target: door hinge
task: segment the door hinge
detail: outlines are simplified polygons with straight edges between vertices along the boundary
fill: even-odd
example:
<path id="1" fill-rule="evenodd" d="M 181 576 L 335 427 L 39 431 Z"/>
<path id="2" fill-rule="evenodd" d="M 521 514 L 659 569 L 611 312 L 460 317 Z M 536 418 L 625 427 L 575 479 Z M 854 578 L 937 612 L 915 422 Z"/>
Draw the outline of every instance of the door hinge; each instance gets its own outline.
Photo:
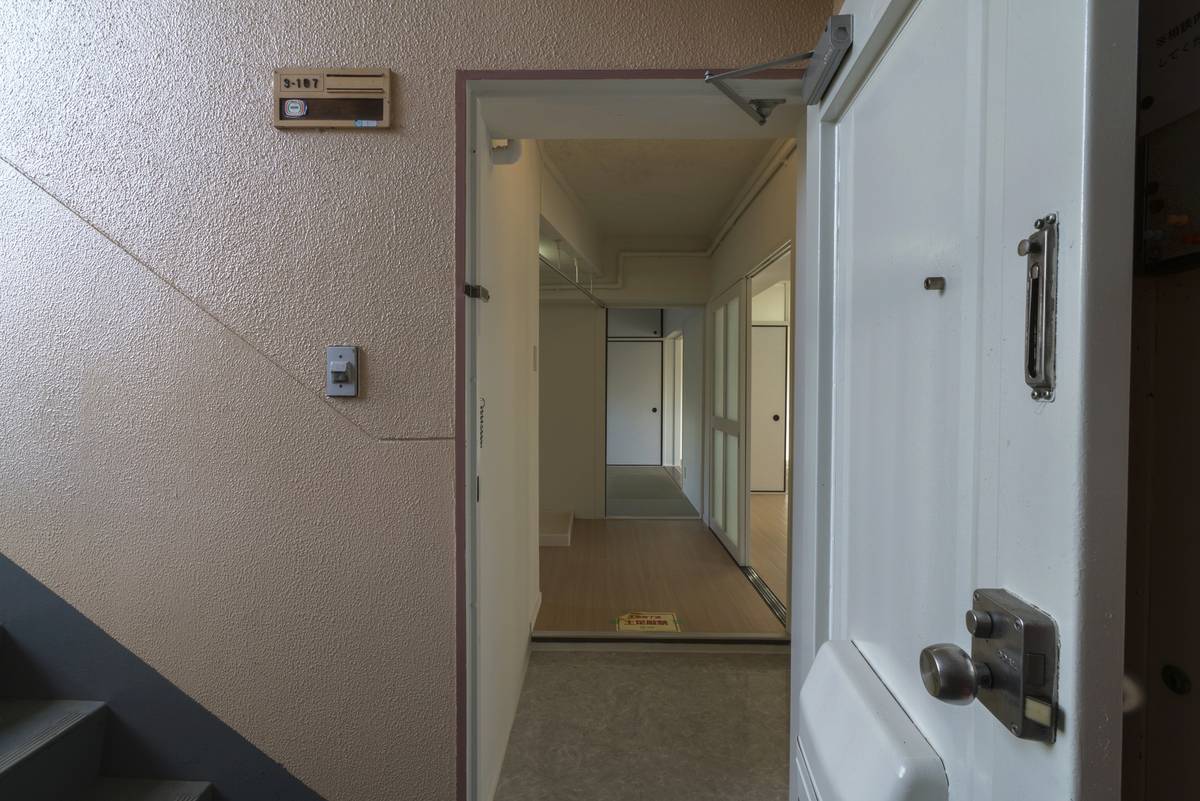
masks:
<path id="1" fill-rule="evenodd" d="M 476 483 L 476 498 L 477 504 L 480 500 L 481 494 L 481 481 L 479 476 L 477 474 Z"/>
<path id="2" fill-rule="evenodd" d="M 490 294 L 485 286 L 477 284 L 465 284 L 464 288 L 464 292 L 467 297 L 474 299 L 480 299 L 486 302 L 490 299 Z"/>

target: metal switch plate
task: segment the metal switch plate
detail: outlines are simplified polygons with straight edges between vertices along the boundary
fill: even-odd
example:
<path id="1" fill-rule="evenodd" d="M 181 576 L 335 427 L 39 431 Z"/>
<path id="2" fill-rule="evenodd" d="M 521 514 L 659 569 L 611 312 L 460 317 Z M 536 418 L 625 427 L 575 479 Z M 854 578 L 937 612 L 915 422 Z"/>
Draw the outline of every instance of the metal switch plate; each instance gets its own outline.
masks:
<path id="1" fill-rule="evenodd" d="M 973 596 L 973 607 L 967 614 L 967 629 L 973 633 L 971 659 L 990 670 L 991 683 L 978 689 L 977 699 L 1014 735 L 1020 738 L 1052 743 L 1056 737 L 1057 719 L 1058 641 L 1055 623 L 1051 617 L 1003 589 L 978 589 Z"/>
<path id="2" fill-rule="evenodd" d="M 344 346 L 328 346 L 326 350 L 326 389 L 325 393 L 327 397 L 357 397 L 360 378 L 358 350 L 356 346 L 342 345 Z"/>
<path id="3" fill-rule="evenodd" d="M 1055 382 L 1057 265 L 1058 253 L 1058 220 L 1056 214 L 1049 214 L 1034 222 L 1035 232 L 1018 244 L 1017 253 L 1026 258 L 1026 297 L 1025 378 L 1033 399 L 1039 401 L 1053 401 Z"/>

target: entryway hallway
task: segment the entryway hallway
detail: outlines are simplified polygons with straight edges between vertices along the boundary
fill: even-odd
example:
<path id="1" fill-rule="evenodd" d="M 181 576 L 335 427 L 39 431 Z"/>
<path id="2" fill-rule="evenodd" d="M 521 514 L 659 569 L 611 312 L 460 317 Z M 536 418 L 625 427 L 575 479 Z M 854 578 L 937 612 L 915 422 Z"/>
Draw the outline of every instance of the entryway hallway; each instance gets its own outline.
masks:
<path id="1" fill-rule="evenodd" d="M 758 635 L 764 637 L 785 637 L 785 629 L 720 542 L 700 520 L 590 520 L 576 520 L 571 547 L 540 547 L 541 608 L 535 623 L 535 634 L 596 632 L 614 633 L 619 616 L 632 612 L 671 612 L 677 616 L 682 634 Z"/>
<path id="2" fill-rule="evenodd" d="M 559 652 L 535 650 L 532 654 L 494 801 L 784 801 L 788 795 L 788 655 L 781 653 L 699 653 Z"/>

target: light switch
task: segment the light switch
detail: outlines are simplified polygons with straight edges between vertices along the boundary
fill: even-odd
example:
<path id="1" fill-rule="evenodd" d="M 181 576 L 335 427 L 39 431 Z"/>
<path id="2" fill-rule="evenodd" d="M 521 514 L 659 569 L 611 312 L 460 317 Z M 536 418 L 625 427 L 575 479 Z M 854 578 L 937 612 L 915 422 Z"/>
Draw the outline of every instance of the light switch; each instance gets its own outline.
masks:
<path id="1" fill-rule="evenodd" d="M 328 346 L 326 350 L 326 397 L 356 397 L 358 393 L 359 372 L 358 367 L 358 350 L 356 346 Z"/>

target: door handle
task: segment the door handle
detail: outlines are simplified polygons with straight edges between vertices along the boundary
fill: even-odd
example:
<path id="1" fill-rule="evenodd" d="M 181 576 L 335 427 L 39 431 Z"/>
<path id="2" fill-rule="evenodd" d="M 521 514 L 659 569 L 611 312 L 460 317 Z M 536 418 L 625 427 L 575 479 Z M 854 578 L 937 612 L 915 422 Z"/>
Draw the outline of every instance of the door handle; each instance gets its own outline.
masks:
<path id="1" fill-rule="evenodd" d="M 980 689 L 990 687 L 992 682 L 990 669 L 985 665 L 974 661 L 962 648 L 950 643 L 941 643 L 925 647 L 921 652 L 919 662 L 921 676 L 924 686 L 931 696 L 947 703 L 959 705 L 968 704 L 975 700 Z"/>
<path id="2" fill-rule="evenodd" d="M 1034 222 L 1035 232 L 1018 244 L 1017 254 L 1026 258 L 1026 279 L 1025 379 L 1034 401 L 1050 401 L 1054 398 L 1056 346 L 1056 311 L 1058 236 L 1057 214 L 1049 214 Z"/>
<path id="3" fill-rule="evenodd" d="M 657 413 L 658 410 L 657 407 L 653 407 L 651 411 L 653 412 L 651 413 Z"/>
<path id="4" fill-rule="evenodd" d="M 778 422 L 780 419 L 780 415 L 776 414 L 772 416 L 773 421 L 774 421 Z"/>

